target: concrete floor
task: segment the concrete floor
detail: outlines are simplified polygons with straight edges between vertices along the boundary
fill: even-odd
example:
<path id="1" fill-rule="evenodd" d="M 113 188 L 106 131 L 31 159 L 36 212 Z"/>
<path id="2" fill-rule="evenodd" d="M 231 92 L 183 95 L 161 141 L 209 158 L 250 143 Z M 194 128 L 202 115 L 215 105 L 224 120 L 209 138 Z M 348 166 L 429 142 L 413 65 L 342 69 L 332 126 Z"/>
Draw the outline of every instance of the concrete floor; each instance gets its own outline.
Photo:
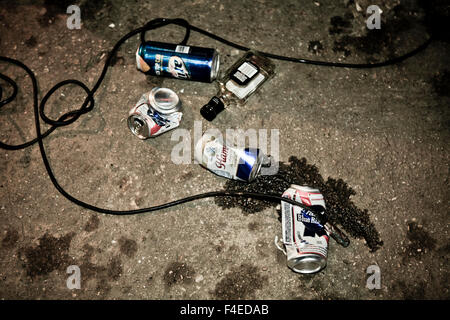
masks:
<path id="1" fill-rule="evenodd" d="M 240 208 L 221 209 L 211 198 L 152 213 L 121 217 L 99 214 L 74 205 L 58 193 L 47 176 L 37 145 L 21 151 L 0 151 L 0 299 L 392 299 L 449 299 L 449 290 L 449 68 L 449 41 L 440 33 L 435 41 L 424 51 L 402 63 L 387 67 L 363 70 L 324 67 L 275 61 L 277 74 L 245 106 L 227 109 L 213 123 L 202 122 L 203 129 L 216 127 L 222 132 L 229 128 L 280 130 L 280 160 L 287 163 L 290 156 L 303 157 L 325 177 L 343 180 L 357 193 L 350 198 L 356 206 L 366 210 L 384 245 L 372 252 L 364 240 L 351 237 L 351 244 L 347 249 L 330 240 L 328 265 L 321 273 L 306 276 L 292 273 L 272 239 L 281 235 L 281 225 L 272 206 L 254 214 L 244 214 Z M 41 98 L 58 81 L 77 78 L 92 87 L 101 72 L 108 51 L 122 35 L 156 17 L 180 17 L 201 28 L 259 50 L 309 59 L 361 63 L 379 61 L 411 51 L 425 41 L 430 21 L 439 22 L 450 10 L 438 0 L 434 9 L 405 1 L 357 1 L 363 12 L 358 11 L 354 1 L 215 1 L 67 1 L 0 1 L 0 55 L 21 60 L 34 71 L 38 79 Z M 143 93 L 156 85 L 174 89 L 183 101 L 184 113 L 180 128 L 194 132 L 194 122 L 203 120 L 198 110 L 216 93 L 216 85 L 147 76 L 136 70 L 134 54 L 139 43 L 136 36 L 123 45 L 95 98 L 95 109 L 70 126 L 58 129 L 43 142 L 56 177 L 67 191 L 83 201 L 109 209 L 133 209 L 147 207 L 194 194 L 222 189 L 227 181 L 194 164 L 174 164 L 170 155 L 177 142 L 170 140 L 174 131 L 143 142 L 132 135 L 126 125 L 127 113 Z M 1 63 L 0 71 L 16 80 L 21 88 L 17 100 L 0 110 L 0 140 L 16 145 L 35 137 L 30 80 L 20 68 Z M 46 108 L 50 118 L 79 107 L 85 96 L 81 89 L 67 86 L 53 96 Z M 189 44 L 217 48 L 221 55 L 222 71 L 232 64 L 242 53 L 193 32 Z M 383 9 L 381 30 L 373 36 L 365 25 L 365 7 L 376 3 Z M 178 42 L 184 32 L 172 26 L 148 34 L 154 40 Z M 73 3 L 81 6 L 81 30 L 68 30 L 66 8 Z M 68 289 L 66 268 L 72 264 L 81 267 L 81 289 Z M 381 272 L 381 288 L 371 290 L 366 287 L 370 265 L 378 265 Z"/>

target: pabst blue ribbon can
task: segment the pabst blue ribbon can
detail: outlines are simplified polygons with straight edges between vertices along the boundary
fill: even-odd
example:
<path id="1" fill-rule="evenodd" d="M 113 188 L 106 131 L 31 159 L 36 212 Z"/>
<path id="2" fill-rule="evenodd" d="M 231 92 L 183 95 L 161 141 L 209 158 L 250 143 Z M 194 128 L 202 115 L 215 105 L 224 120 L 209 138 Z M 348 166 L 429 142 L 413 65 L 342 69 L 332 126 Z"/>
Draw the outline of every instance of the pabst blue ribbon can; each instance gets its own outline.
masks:
<path id="1" fill-rule="evenodd" d="M 194 157 L 200 164 L 202 166 L 220 176 L 230 179 L 250 182 L 254 180 L 258 175 L 265 158 L 264 154 L 258 148 L 246 148 L 232 147 L 228 146 L 220 139 L 210 135 L 204 134 L 200 140 L 196 143 Z"/>
<path id="2" fill-rule="evenodd" d="M 128 126 L 133 134 L 141 139 L 145 139 L 157 136 L 165 132 L 173 129 L 179 126 L 182 117 L 181 106 L 181 102 L 175 92 L 167 88 L 161 88 L 155 87 L 149 92 L 142 95 L 141 98 L 134 107 L 130 110 L 128 120 Z"/>
<path id="3" fill-rule="evenodd" d="M 136 58 L 137 68 L 145 73 L 156 76 L 163 76 L 195 81 L 206 82 L 211 82 L 215 80 L 218 74 L 220 61 L 219 56 L 216 50 L 211 48 L 206 48 L 151 41 L 147 41 L 140 45 L 136 53 Z"/>
<path id="4" fill-rule="evenodd" d="M 287 260 L 287 264 L 294 272 L 303 273 L 314 273 L 323 269 L 326 265 L 329 236 L 324 227 L 316 219 L 311 211 L 302 208 L 285 202 L 281 202 L 283 243 L 286 250 Z M 325 204 L 323 196 L 318 189 L 303 186 L 291 185 L 290 188 L 283 193 L 283 197 L 288 198 L 301 203 L 306 206 L 322 206 L 325 210 Z"/>

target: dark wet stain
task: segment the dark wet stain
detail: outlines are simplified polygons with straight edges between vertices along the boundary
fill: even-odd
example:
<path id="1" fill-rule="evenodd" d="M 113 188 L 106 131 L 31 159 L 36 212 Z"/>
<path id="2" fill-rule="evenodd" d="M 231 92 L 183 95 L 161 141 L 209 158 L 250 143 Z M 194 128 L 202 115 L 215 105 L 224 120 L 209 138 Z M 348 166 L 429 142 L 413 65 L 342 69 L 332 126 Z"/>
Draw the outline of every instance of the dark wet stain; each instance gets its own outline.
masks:
<path id="1" fill-rule="evenodd" d="M 37 43 L 37 39 L 33 36 L 30 37 L 30 38 L 25 41 L 25 45 L 30 48 L 32 48 L 36 47 L 38 42 Z"/>
<path id="2" fill-rule="evenodd" d="M 437 251 L 441 258 L 444 258 L 448 260 L 450 256 L 450 243 L 447 244 L 439 248 Z"/>
<path id="3" fill-rule="evenodd" d="M 276 248 L 274 249 L 274 253 L 277 263 L 282 266 L 286 266 L 287 263 L 286 256 L 282 251 Z"/>
<path id="4" fill-rule="evenodd" d="M 310 41 L 308 45 L 308 51 L 314 54 L 320 54 L 323 50 L 324 49 L 322 43 L 319 41 Z"/>
<path id="5" fill-rule="evenodd" d="M 85 254 L 83 258 L 83 262 L 80 266 L 80 270 L 84 280 L 86 281 L 87 280 L 95 278 L 99 278 L 100 273 L 105 271 L 106 267 L 98 266 L 90 262 L 90 258 L 91 259 L 94 252 L 94 247 L 91 246 L 87 244 L 83 246 L 83 250 Z"/>
<path id="6" fill-rule="evenodd" d="M 83 259 L 86 260 L 87 260 L 91 259 L 95 251 L 95 248 L 89 244 L 84 244 L 83 247 L 83 251 L 84 255 Z"/>
<path id="7" fill-rule="evenodd" d="M 416 257 L 421 255 L 427 253 L 432 250 L 436 247 L 436 240 L 432 238 L 424 228 L 420 225 L 415 222 L 409 222 L 408 225 L 407 239 L 409 240 L 409 244 L 407 247 L 406 256 L 411 256 Z"/>
<path id="8" fill-rule="evenodd" d="M 92 258 L 96 252 L 100 252 L 101 251 L 88 244 L 85 244 L 83 247 L 84 254 L 82 260 L 81 258 L 80 270 L 82 277 L 83 282 L 86 283 L 90 280 L 95 280 L 96 284 L 95 288 L 97 296 L 106 296 L 110 292 L 111 288 L 110 282 L 118 280 L 121 276 L 123 271 L 122 263 L 119 256 L 115 256 L 110 259 L 106 265 L 98 265 L 91 262 Z M 86 292 L 89 292 L 89 287 L 85 286 L 81 288 Z"/>
<path id="9" fill-rule="evenodd" d="M 330 34 L 339 37 L 334 41 L 333 52 L 342 52 L 345 56 L 349 56 L 353 49 L 368 55 L 379 54 L 384 54 L 390 57 L 396 56 L 395 52 L 398 46 L 396 42 L 399 34 L 412 28 L 413 25 L 418 23 L 418 18 L 410 14 L 412 9 L 404 7 L 400 4 L 390 10 L 386 10 L 381 16 L 381 29 L 367 29 L 366 34 L 362 36 L 356 36 L 348 35 L 351 31 L 352 20 L 354 19 L 352 14 L 346 13 L 343 17 L 335 16 L 330 21 Z M 375 62 L 374 57 L 369 57 L 367 62 Z"/>
<path id="10" fill-rule="evenodd" d="M 6 12 L 17 13 L 18 9 L 19 4 L 20 5 L 19 1 L 4 0 L 0 0 L 0 7 L 2 7 L 2 9 L 9 10 Z M 6 20 L 3 15 L 3 17 L 0 21 L 2 20 Z"/>
<path id="11" fill-rule="evenodd" d="M 195 270 L 187 265 L 186 263 L 178 262 L 172 262 L 166 269 L 163 278 L 164 281 L 167 286 L 170 287 L 177 284 L 191 284 L 195 275 Z"/>
<path id="12" fill-rule="evenodd" d="M 255 298 L 255 294 L 257 290 L 262 289 L 268 280 L 267 276 L 262 276 L 257 267 L 248 264 L 244 264 L 239 267 L 235 268 L 225 275 L 225 276 L 221 281 L 217 283 L 214 292 L 214 294 L 217 299 L 228 300 Z"/>
<path id="13" fill-rule="evenodd" d="M 346 3 L 346 7 L 354 6 L 354 0 L 348 0 L 343 2 Z"/>
<path id="14" fill-rule="evenodd" d="M 424 21 L 423 22 L 426 27 L 429 34 L 433 36 L 434 39 L 448 43 L 450 42 L 450 34 L 448 30 L 450 30 L 450 6 L 448 0 L 419 0 L 418 2 L 420 6 L 424 9 L 425 13 Z"/>
<path id="15" fill-rule="evenodd" d="M 181 176 L 181 179 L 184 180 L 190 180 L 192 179 L 194 175 L 193 172 L 190 171 L 186 173 Z"/>
<path id="16" fill-rule="evenodd" d="M 130 258 L 134 256 L 136 254 L 137 250 L 137 245 L 136 241 L 130 239 L 124 238 L 126 237 L 121 237 L 119 240 L 120 252 Z"/>
<path id="17" fill-rule="evenodd" d="M 104 278 L 104 275 L 106 271 L 106 267 L 105 266 L 97 265 L 94 264 L 88 260 L 83 262 L 80 266 L 80 271 L 82 275 L 84 281 L 86 281 L 92 279 L 99 279 Z"/>
<path id="18" fill-rule="evenodd" d="M 126 62 L 125 61 L 124 57 L 118 55 L 117 52 L 112 56 L 110 63 L 110 66 L 122 65 Z"/>
<path id="19" fill-rule="evenodd" d="M 7 230 L 6 236 L 3 238 L 2 243 L 2 248 L 9 249 L 10 249 L 14 248 L 19 239 L 19 235 L 18 231 L 14 229 L 9 229 L 11 230 Z"/>
<path id="20" fill-rule="evenodd" d="M 332 35 L 336 34 L 340 34 L 343 32 L 349 32 L 352 26 L 353 15 L 349 12 L 344 15 L 344 17 L 338 16 L 334 16 L 330 19 L 330 23 L 331 27 L 329 29 L 329 34 Z"/>
<path id="21" fill-rule="evenodd" d="M 100 278 L 97 282 L 96 291 L 97 295 L 101 295 L 103 296 L 107 295 L 110 291 L 111 290 L 111 286 L 106 278 Z"/>
<path id="22" fill-rule="evenodd" d="M 379 234 L 371 220 L 367 210 L 360 209 L 351 201 L 350 197 L 356 193 L 347 183 L 340 179 L 336 180 L 330 177 L 325 181 L 319 172 L 318 168 L 314 165 L 308 164 L 305 158 L 299 159 L 293 156 L 289 158 L 289 163 L 280 162 L 279 167 L 279 171 L 276 175 L 270 176 L 261 176 L 251 183 L 245 183 L 233 180 L 228 180 L 225 185 L 225 190 L 230 191 L 244 191 L 248 192 L 282 194 L 291 184 L 304 185 L 317 188 L 321 191 L 324 196 L 327 208 L 327 216 L 329 221 L 336 225 L 341 225 L 347 234 L 355 238 L 364 238 L 368 246 L 372 251 L 376 251 L 383 243 L 380 239 Z M 277 206 L 278 202 L 273 202 L 237 197 L 217 197 L 214 202 L 223 208 L 239 207 L 244 214 L 250 214 L 262 211 L 267 208 Z"/>
<path id="23" fill-rule="evenodd" d="M 81 15 L 82 15 L 83 26 L 90 30 L 96 31 L 103 28 L 110 23 L 110 19 L 112 12 L 113 6 L 110 0 L 100 0 L 98 1 L 87 1 L 83 2 L 80 6 Z"/>
<path id="24" fill-rule="evenodd" d="M 47 27 L 55 22 L 56 16 L 61 14 L 65 15 L 68 7 L 69 6 L 73 4 L 73 0 L 45 0 L 44 2 L 44 6 L 46 9 L 46 13 L 38 18 L 38 20 L 39 24 L 43 27 Z"/>
<path id="25" fill-rule="evenodd" d="M 31 162 L 31 158 L 30 155 L 26 154 L 25 154 L 20 158 L 19 162 L 22 166 L 24 168 L 28 168 Z"/>
<path id="26" fill-rule="evenodd" d="M 39 246 L 30 246 L 20 250 L 20 255 L 25 264 L 24 265 L 28 276 L 33 278 L 42 275 L 46 275 L 55 270 L 61 270 L 72 264 L 67 251 L 69 250 L 71 241 L 75 234 L 74 233 L 70 233 L 64 236 L 57 238 L 47 233 L 39 239 Z"/>
<path id="27" fill-rule="evenodd" d="M 83 3 L 80 7 L 80 9 L 83 13 L 83 17 L 88 20 L 94 20 L 99 18 L 105 10 L 111 7 L 111 4 L 109 0 L 100 0 L 96 1 L 87 1 Z"/>
<path id="28" fill-rule="evenodd" d="M 350 46 L 359 51 L 368 54 L 381 54 L 386 49 L 389 51 L 388 54 L 393 52 L 394 49 L 391 35 L 384 30 L 375 30 L 377 29 L 368 31 L 366 36 L 358 37 L 360 36 L 350 36 L 346 35 L 334 42 L 333 51 L 336 52 L 343 51 L 345 56 L 349 56 L 351 52 L 348 47 Z"/>
<path id="29" fill-rule="evenodd" d="M 348 43 L 345 42 L 347 41 L 342 40 L 340 41 L 336 41 L 335 40 L 334 45 L 332 50 L 336 53 L 342 52 L 341 53 L 345 56 L 343 57 L 347 57 L 351 54 L 351 50 L 347 48 Z"/>
<path id="30" fill-rule="evenodd" d="M 425 286 L 426 286 L 425 282 L 421 281 L 413 283 L 406 283 L 406 282 L 402 280 L 397 280 L 399 281 L 394 282 L 392 286 L 392 291 L 396 292 L 402 296 L 404 300 L 417 300 L 424 299 L 425 297 Z"/>
<path id="31" fill-rule="evenodd" d="M 92 215 L 91 215 L 90 219 L 86 224 L 84 230 L 88 232 L 91 232 L 96 230 L 97 229 L 98 229 L 100 221 L 98 215 L 94 214 Z"/>
<path id="32" fill-rule="evenodd" d="M 98 265 L 91 262 L 91 260 L 95 253 L 102 251 L 86 243 L 83 247 L 84 257 L 80 260 L 83 262 L 79 265 L 83 283 L 87 283 L 91 280 L 96 280 L 96 285 L 95 289 L 98 296 L 104 296 L 108 294 L 111 289 L 110 281 L 115 281 L 119 279 L 123 272 L 123 269 L 120 257 L 116 256 L 112 257 L 106 265 Z M 86 292 L 90 290 L 88 286 L 82 286 L 82 290 Z"/>
<path id="33" fill-rule="evenodd" d="M 250 222 L 248 225 L 248 230 L 251 231 L 257 231 L 260 227 L 259 223 L 257 222 Z"/>
<path id="34" fill-rule="evenodd" d="M 122 266 L 120 259 L 121 258 L 116 257 L 112 257 L 107 266 L 107 273 L 108 277 L 112 280 L 118 280 L 118 279 L 122 274 L 123 271 Z"/>
<path id="35" fill-rule="evenodd" d="M 431 82 L 433 86 L 436 93 L 441 96 L 445 96 L 449 97 L 450 95 L 450 71 L 448 70 L 443 70 L 441 71 L 436 73 L 433 77 Z"/>

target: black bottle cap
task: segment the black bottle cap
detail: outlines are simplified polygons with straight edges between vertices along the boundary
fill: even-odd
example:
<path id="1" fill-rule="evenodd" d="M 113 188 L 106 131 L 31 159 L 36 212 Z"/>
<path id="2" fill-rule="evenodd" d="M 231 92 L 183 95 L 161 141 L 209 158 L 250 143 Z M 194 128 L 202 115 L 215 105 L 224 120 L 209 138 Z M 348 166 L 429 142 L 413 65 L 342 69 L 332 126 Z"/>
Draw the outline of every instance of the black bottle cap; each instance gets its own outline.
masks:
<path id="1" fill-rule="evenodd" d="M 209 102 L 200 109 L 201 114 L 206 120 L 211 121 L 222 111 L 225 107 L 223 103 L 219 98 L 215 97 L 213 97 Z"/>

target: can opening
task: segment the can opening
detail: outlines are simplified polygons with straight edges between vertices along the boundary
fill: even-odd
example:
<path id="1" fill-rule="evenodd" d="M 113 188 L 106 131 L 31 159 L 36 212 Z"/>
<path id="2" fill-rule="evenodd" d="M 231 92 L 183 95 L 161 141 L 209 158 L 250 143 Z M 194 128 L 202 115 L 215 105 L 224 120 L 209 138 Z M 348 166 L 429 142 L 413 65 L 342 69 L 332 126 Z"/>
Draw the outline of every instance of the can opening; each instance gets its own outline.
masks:
<path id="1" fill-rule="evenodd" d="M 167 114 L 175 112 L 180 109 L 180 101 L 178 96 L 173 90 L 166 88 L 154 88 L 149 95 L 149 100 L 152 107 L 157 111 L 163 114 Z"/>
<path id="2" fill-rule="evenodd" d="M 261 170 L 262 166 L 262 163 L 264 155 L 261 153 L 260 152 L 255 161 L 256 163 L 256 165 L 252 171 L 249 177 L 249 182 L 254 180 L 259 174 Z"/>
<path id="3" fill-rule="evenodd" d="M 144 131 L 146 130 L 146 126 L 144 121 L 135 116 L 131 116 L 128 121 L 128 123 L 129 127 L 133 134 L 140 138 L 140 139 L 144 139 L 147 138 Z"/>
<path id="4" fill-rule="evenodd" d="M 167 108 L 171 108 L 174 104 L 176 104 L 178 98 L 174 92 L 172 91 L 160 89 L 161 90 L 156 91 L 155 96 L 155 101 L 158 105 L 159 106 L 165 109 Z"/>
<path id="5" fill-rule="evenodd" d="M 318 259 L 317 257 L 311 257 L 313 256 L 309 257 L 305 257 L 299 260 L 295 261 L 291 267 L 293 271 L 298 273 L 307 274 L 315 273 L 319 271 L 326 266 L 326 261 L 322 259 Z"/>
<path id="6" fill-rule="evenodd" d="M 216 53 L 218 52 L 215 52 L 213 58 L 211 66 L 211 73 L 210 78 L 211 82 L 215 80 L 217 77 L 218 76 L 220 63 L 219 54 Z"/>

